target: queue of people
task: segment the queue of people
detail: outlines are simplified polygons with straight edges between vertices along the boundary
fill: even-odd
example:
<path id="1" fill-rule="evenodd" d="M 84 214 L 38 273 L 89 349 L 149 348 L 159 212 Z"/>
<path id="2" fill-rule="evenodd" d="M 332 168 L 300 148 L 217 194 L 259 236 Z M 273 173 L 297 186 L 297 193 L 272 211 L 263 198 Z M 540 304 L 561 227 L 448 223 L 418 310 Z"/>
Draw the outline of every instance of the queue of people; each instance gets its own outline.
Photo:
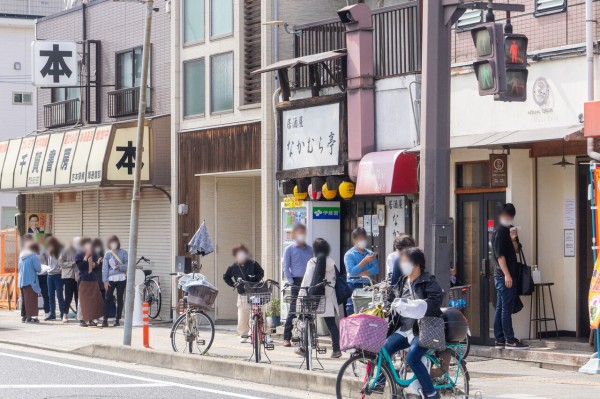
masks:
<path id="1" fill-rule="evenodd" d="M 22 236 L 18 267 L 19 271 L 19 287 L 22 293 L 21 314 L 23 323 L 39 323 L 38 295 L 42 297 L 45 321 L 61 320 L 64 324 L 69 322 L 69 315 L 73 310 L 81 327 L 96 326 L 102 320 L 102 327 L 108 327 L 108 320 L 115 305 L 116 296 L 115 326 L 119 326 L 122 315 L 126 283 L 127 261 L 127 252 L 121 248 L 119 238 L 112 235 L 107 241 L 108 251 L 104 252 L 103 240 L 86 237 L 75 237 L 68 245 L 64 245 L 53 235 L 40 236 L 37 241 L 33 234 L 28 233 Z"/>

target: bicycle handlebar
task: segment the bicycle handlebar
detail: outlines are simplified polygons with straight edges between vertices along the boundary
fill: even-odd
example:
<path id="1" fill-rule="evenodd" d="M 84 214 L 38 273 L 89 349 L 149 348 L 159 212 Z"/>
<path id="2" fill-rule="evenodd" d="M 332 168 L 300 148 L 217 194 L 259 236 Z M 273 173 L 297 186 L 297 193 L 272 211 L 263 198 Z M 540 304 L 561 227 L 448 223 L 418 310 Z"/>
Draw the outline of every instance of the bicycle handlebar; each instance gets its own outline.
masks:
<path id="1" fill-rule="evenodd" d="M 136 264 L 137 266 L 140 262 L 144 261 L 144 262 L 149 264 L 151 262 L 150 259 L 147 258 L 143 256 L 142 256 L 137 260 Z"/>
<path id="2" fill-rule="evenodd" d="M 243 280 L 242 278 L 238 278 L 238 279 L 234 287 L 235 288 L 236 288 L 241 284 L 254 284 L 253 288 L 256 288 L 264 286 L 266 284 L 271 284 L 277 286 L 279 289 L 279 284 L 278 282 L 271 279 L 263 280 L 262 280 L 258 282 L 254 282 Z"/>
<path id="3" fill-rule="evenodd" d="M 325 285 L 333 288 L 331 284 L 328 280 L 325 279 L 320 283 L 313 286 L 309 286 L 305 287 L 299 286 L 293 284 L 287 283 L 284 285 L 283 289 L 290 288 L 296 288 L 306 290 L 313 288 L 317 288 Z"/>

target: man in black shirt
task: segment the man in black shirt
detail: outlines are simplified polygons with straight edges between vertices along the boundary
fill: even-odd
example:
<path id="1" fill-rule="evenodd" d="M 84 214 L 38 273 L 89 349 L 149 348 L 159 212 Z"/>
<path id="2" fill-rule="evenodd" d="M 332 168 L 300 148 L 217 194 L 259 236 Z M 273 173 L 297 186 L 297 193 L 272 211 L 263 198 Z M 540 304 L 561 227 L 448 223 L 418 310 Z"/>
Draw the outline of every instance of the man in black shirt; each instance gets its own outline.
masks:
<path id="1" fill-rule="evenodd" d="M 528 347 L 515 338 L 512 323 L 512 315 L 518 295 L 516 284 L 518 274 L 517 255 L 520 249 L 517 230 L 512 224 L 516 211 L 513 204 L 507 202 L 502 208 L 499 214 L 499 222 L 492 237 L 492 246 L 495 265 L 494 281 L 497 294 L 497 301 L 494 320 L 495 348 L 500 349 L 528 349 Z"/>

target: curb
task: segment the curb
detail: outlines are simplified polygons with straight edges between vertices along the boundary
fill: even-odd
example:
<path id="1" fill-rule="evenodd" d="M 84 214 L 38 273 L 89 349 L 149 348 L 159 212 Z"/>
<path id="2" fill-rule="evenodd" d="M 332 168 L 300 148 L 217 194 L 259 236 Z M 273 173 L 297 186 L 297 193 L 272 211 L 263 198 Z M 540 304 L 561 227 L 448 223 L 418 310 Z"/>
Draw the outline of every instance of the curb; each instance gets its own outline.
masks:
<path id="1" fill-rule="evenodd" d="M 54 352 L 61 353 L 73 353 L 72 350 L 57 348 L 49 346 L 40 345 L 34 344 L 27 342 L 16 341 L 10 340 L 0 340 L 0 344 L 4 344 L 24 347 L 28 348 L 41 350 Z"/>
<path id="2" fill-rule="evenodd" d="M 68 352 L 73 354 L 124 362 L 196 373 L 206 375 L 252 382 L 285 388 L 290 388 L 335 396 L 337 375 L 258 363 L 253 363 L 207 356 L 189 355 L 163 352 L 119 346 L 96 344 L 82 347 Z"/>

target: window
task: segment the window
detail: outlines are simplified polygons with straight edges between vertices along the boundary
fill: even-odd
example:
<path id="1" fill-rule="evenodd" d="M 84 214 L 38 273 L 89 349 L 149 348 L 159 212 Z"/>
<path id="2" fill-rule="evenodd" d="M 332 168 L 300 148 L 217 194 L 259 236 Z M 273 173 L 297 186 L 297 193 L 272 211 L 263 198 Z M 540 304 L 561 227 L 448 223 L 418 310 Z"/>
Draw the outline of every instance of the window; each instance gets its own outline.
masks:
<path id="1" fill-rule="evenodd" d="M 116 58 L 117 66 L 116 87 L 117 89 L 126 88 L 139 87 L 141 80 L 142 54 L 142 47 L 137 47 L 123 52 L 117 53 Z M 150 69 L 150 62 L 149 64 L 149 71 Z"/>
<path id="2" fill-rule="evenodd" d="M 567 0 L 535 0 L 535 10 L 534 15 L 538 16 L 556 13 L 566 11 L 567 5 Z"/>
<path id="3" fill-rule="evenodd" d="M 184 44 L 199 43 L 204 41 L 205 29 L 205 0 L 184 0 L 183 9 L 183 23 L 184 29 L 183 33 Z"/>
<path id="4" fill-rule="evenodd" d="M 203 58 L 186 62 L 183 65 L 183 101 L 184 117 L 199 115 L 203 115 L 205 112 L 205 62 Z"/>
<path id="5" fill-rule="evenodd" d="M 476 161 L 478 162 L 457 163 L 456 168 L 456 188 L 477 188 L 490 187 L 490 174 L 489 161 Z"/>
<path id="6" fill-rule="evenodd" d="M 80 99 L 80 87 L 69 87 L 67 88 L 52 88 L 51 99 L 53 103 L 65 101 L 69 100 Z"/>
<path id="7" fill-rule="evenodd" d="M 211 0 L 210 5 L 210 26 L 211 38 L 228 36 L 233 33 L 233 0 Z"/>
<path id="8" fill-rule="evenodd" d="M 261 102 L 261 75 L 251 73 L 261 67 L 261 2 L 253 0 L 244 0 L 244 41 L 245 51 L 243 52 L 244 62 L 243 66 L 244 70 L 243 75 L 243 104 L 256 104 Z"/>
<path id="9" fill-rule="evenodd" d="M 211 112 L 216 112 L 232 110 L 233 108 L 233 52 L 212 56 L 211 59 L 210 72 L 211 76 L 210 80 L 211 104 Z"/>
<path id="10" fill-rule="evenodd" d="M 32 93 L 15 93 L 17 92 L 13 93 L 13 104 L 24 105 L 28 105 L 32 104 Z"/>
<path id="11" fill-rule="evenodd" d="M 457 31 L 462 31 L 467 30 L 473 26 L 483 22 L 483 14 L 482 10 L 470 9 L 464 12 L 464 13 L 459 19 L 456 24 Z"/>

